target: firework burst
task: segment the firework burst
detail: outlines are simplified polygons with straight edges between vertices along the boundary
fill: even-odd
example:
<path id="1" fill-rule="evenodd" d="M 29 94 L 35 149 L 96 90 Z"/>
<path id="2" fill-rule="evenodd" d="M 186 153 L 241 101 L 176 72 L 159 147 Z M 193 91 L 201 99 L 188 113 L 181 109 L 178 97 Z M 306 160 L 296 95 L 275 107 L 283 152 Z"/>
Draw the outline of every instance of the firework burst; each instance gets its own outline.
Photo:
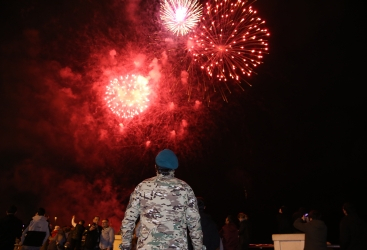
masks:
<path id="1" fill-rule="evenodd" d="M 232 79 L 238 82 L 244 80 L 244 76 L 250 76 L 253 72 L 253 68 L 260 64 L 264 55 L 268 49 L 267 37 L 270 35 L 267 29 L 264 27 L 265 21 L 258 17 L 256 11 L 249 5 L 247 1 L 235 0 L 226 0 L 222 1 L 216 0 L 214 4 L 207 3 L 205 7 L 201 23 L 195 33 L 189 37 L 187 48 L 189 52 L 194 59 L 194 62 L 199 64 L 200 68 L 205 71 L 210 78 L 225 82 Z"/>
<path id="2" fill-rule="evenodd" d="M 161 2 L 161 6 L 160 15 L 162 20 L 167 29 L 177 35 L 185 35 L 195 27 L 200 19 L 202 12 L 202 6 L 198 1 L 194 0 L 164 0 Z"/>
<path id="3" fill-rule="evenodd" d="M 128 75 L 124 77 L 121 76 L 110 81 L 110 85 L 107 85 L 106 95 L 105 99 L 110 110 L 115 114 L 122 118 L 131 118 L 139 114 L 145 110 L 148 106 L 149 100 L 150 90 L 148 86 L 148 80 L 140 75 Z"/>

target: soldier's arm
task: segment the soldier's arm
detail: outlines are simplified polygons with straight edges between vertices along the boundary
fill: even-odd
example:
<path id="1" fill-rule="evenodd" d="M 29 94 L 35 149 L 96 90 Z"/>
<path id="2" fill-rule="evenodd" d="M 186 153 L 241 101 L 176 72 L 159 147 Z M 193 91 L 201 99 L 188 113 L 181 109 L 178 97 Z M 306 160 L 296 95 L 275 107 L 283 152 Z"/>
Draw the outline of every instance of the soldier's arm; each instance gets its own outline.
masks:
<path id="1" fill-rule="evenodd" d="M 194 250 L 202 250 L 203 248 L 203 237 L 200 220 L 200 216 L 199 212 L 196 198 L 193 191 L 190 186 L 187 188 L 188 192 L 188 206 L 186 210 L 186 218 L 187 224 L 189 231 L 190 236 Z"/>
<path id="2" fill-rule="evenodd" d="M 124 219 L 122 220 L 121 231 L 121 236 L 122 242 L 119 246 L 121 250 L 130 250 L 131 246 L 132 237 L 135 225 L 135 223 L 139 215 L 140 204 L 139 195 L 139 187 L 138 185 L 130 196 L 130 200 L 128 205 L 126 209 Z"/>

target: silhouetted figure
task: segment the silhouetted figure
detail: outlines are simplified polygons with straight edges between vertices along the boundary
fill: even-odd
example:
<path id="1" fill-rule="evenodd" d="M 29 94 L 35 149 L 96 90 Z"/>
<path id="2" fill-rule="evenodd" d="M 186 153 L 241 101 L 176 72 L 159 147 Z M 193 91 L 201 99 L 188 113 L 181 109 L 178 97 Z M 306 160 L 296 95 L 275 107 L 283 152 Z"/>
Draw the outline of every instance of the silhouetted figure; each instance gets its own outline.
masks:
<path id="1" fill-rule="evenodd" d="M 220 245 L 220 236 L 219 234 L 217 225 L 209 214 L 205 213 L 205 208 L 206 208 L 203 197 L 197 197 L 198 205 L 199 209 L 200 219 L 203 235 L 203 243 L 206 247 L 207 250 L 215 250 L 219 249 Z"/>
<path id="2" fill-rule="evenodd" d="M 301 218 L 297 218 L 294 223 L 294 227 L 301 231 L 305 233 L 305 243 L 304 250 L 327 250 L 327 228 L 325 224 L 321 219 L 321 213 L 316 210 L 311 210 L 309 214 L 309 222 L 305 223 L 305 215 Z"/>
<path id="3" fill-rule="evenodd" d="M 239 241 L 238 238 L 238 230 L 236 226 L 232 217 L 232 216 L 228 215 L 225 221 L 225 225 L 221 228 L 220 233 L 220 237 L 221 235 L 224 250 L 237 250 Z"/>
<path id="4" fill-rule="evenodd" d="M 288 210 L 287 207 L 283 206 L 281 206 L 278 211 L 278 213 L 276 217 L 277 223 L 277 233 L 282 234 L 289 234 L 294 232 L 293 223 L 291 215 L 290 215 Z"/>
<path id="5" fill-rule="evenodd" d="M 238 234 L 239 242 L 239 250 L 248 250 L 249 248 L 251 232 L 251 229 L 247 214 L 241 213 L 240 213 L 238 214 L 239 226 Z"/>
<path id="6" fill-rule="evenodd" d="M 73 249 L 71 247 L 72 236 L 74 232 L 75 228 L 73 226 L 69 231 L 67 235 L 66 233 L 66 242 L 64 246 L 65 246 L 65 250 L 69 250 Z"/>
<path id="7" fill-rule="evenodd" d="M 84 220 L 80 220 L 77 225 L 75 222 L 75 216 L 73 215 L 71 222 L 74 228 L 74 230 L 70 232 L 72 234 L 70 240 L 70 249 L 73 250 L 80 250 L 81 246 L 82 237 L 85 230 L 84 223 L 85 225 L 85 221 Z"/>
<path id="8" fill-rule="evenodd" d="M 364 221 L 357 215 L 355 207 L 352 203 L 344 203 L 342 210 L 345 215 L 342 219 L 340 223 L 340 244 L 341 250 L 356 250 L 367 249 L 367 236 L 366 225 Z"/>
<path id="9" fill-rule="evenodd" d="M 15 216 L 15 215 L 17 211 L 17 207 L 15 206 L 11 206 L 6 212 L 6 216 L 0 219 L 0 249 L 3 250 L 13 250 L 16 239 L 20 239 L 20 238 L 22 234 L 22 221 Z"/>

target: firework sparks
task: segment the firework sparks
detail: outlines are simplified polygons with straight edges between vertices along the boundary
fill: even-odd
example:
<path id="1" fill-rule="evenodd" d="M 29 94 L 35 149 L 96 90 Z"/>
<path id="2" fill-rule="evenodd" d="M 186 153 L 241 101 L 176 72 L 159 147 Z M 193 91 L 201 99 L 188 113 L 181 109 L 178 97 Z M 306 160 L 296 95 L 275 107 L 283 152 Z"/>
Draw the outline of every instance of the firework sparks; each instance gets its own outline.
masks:
<path id="1" fill-rule="evenodd" d="M 161 3 L 161 18 L 165 26 L 176 35 L 185 35 L 195 27 L 200 19 L 202 12 L 202 5 L 195 0 L 163 0 Z"/>
<path id="2" fill-rule="evenodd" d="M 207 3 L 203 15 L 201 24 L 193 35 L 189 37 L 187 49 L 194 58 L 194 62 L 199 64 L 201 69 L 205 71 L 211 78 L 226 82 L 230 79 L 240 82 L 246 76 L 250 76 L 253 72 L 253 68 L 260 64 L 264 54 L 268 49 L 267 37 L 270 35 L 267 29 L 264 27 L 265 21 L 258 17 L 256 11 L 245 1 L 238 0 L 234 1 L 226 0 L 222 1 L 216 0 L 214 4 Z"/>
<path id="3" fill-rule="evenodd" d="M 148 80 L 140 75 L 128 75 L 124 77 L 121 76 L 110 81 L 110 84 L 105 88 L 107 88 L 105 100 L 106 100 L 108 106 L 112 112 L 122 118 L 131 118 L 141 113 L 148 107 L 150 90 L 148 86 Z"/>

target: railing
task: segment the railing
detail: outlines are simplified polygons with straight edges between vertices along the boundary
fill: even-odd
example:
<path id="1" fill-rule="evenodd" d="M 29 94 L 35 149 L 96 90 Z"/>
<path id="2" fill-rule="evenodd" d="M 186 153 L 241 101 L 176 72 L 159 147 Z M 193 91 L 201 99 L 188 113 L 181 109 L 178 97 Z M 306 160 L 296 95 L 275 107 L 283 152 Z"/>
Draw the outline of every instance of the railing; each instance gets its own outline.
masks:
<path id="1" fill-rule="evenodd" d="M 249 248 L 256 249 L 274 249 L 274 245 L 272 244 L 251 244 L 250 243 Z"/>
<path id="2" fill-rule="evenodd" d="M 250 244 L 249 248 L 252 249 L 274 249 L 274 245 L 272 244 Z M 327 248 L 331 250 L 334 249 L 340 249 L 340 246 L 338 245 L 327 245 Z"/>

